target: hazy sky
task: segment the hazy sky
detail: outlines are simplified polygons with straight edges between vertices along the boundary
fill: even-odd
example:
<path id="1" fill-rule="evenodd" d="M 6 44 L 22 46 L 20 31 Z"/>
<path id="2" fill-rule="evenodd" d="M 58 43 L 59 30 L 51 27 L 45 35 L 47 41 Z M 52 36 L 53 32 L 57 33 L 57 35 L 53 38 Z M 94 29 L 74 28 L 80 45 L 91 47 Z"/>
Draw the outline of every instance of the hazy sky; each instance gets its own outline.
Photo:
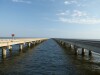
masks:
<path id="1" fill-rule="evenodd" d="M 100 39 L 100 0 L 0 0 L 0 36 L 11 36 L 12 33 L 19 37 L 19 36 L 24 37 L 55 37 L 72 38 L 89 38 Z"/>

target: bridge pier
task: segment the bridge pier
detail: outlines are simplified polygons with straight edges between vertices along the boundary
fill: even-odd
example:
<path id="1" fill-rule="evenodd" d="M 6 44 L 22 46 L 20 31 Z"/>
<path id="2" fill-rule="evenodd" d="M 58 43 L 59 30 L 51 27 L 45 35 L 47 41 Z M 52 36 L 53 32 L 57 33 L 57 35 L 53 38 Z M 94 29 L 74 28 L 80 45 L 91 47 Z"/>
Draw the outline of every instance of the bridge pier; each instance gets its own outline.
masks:
<path id="1" fill-rule="evenodd" d="M 38 43 L 41 43 L 41 40 L 39 40 Z"/>
<path id="2" fill-rule="evenodd" d="M 19 48 L 22 52 L 23 47 L 23 43 L 19 44 L 20 48 Z"/>
<path id="3" fill-rule="evenodd" d="M 35 46 L 37 43 L 37 41 L 35 41 Z"/>
<path id="4" fill-rule="evenodd" d="M 13 50 L 12 49 L 12 46 L 10 44 L 8 47 L 9 51 Z"/>
<path id="5" fill-rule="evenodd" d="M 69 43 L 69 48 L 72 49 L 72 45 L 70 44 Z"/>
<path id="6" fill-rule="evenodd" d="M 71 45 L 71 49 L 74 49 L 74 45 Z"/>
<path id="7" fill-rule="evenodd" d="M 66 47 L 66 43 L 64 41 L 63 46 Z"/>
<path id="8" fill-rule="evenodd" d="M 7 47 L 2 47 L 2 58 L 6 58 L 6 53 Z"/>
<path id="9" fill-rule="evenodd" d="M 61 44 L 61 40 L 57 41 L 56 39 L 57 42 Z"/>
<path id="10" fill-rule="evenodd" d="M 16 39 L 10 40 L 8 39 L 3 41 L 1 39 L 0 43 L 1 42 L 0 46 L 2 49 L 2 58 L 6 58 L 6 51 L 9 49 L 10 52 L 12 52 L 12 45 L 18 45 L 19 46 L 19 50 L 22 51 L 25 44 L 26 46 L 27 42 L 29 42 L 28 45 L 30 48 L 32 44 L 33 45 L 34 45 L 42 42 L 46 40 L 47 39 Z"/>
<path id="11" fill-rule="evenodd" d="M 61 45 L 63 45 L 63 42 L 61 40 Z"/>
<path id="12" fill-rule="evenodd" d="M 33 41 L 33 45 L 35 46 L 35 41 Z"/>
<path id="13" fill-rule="evenodd" d="M 75 45 L 74 47 L 75 53 L 76 56 L 78 53 L 78 49 Z"/>
<path id="14" fill-rule="evenodd" d="M 29 49 L 31 45 L 31 42 L 29 42 L 28 45 Z"/>
<path id="15" fill-rule="evenodd" d="M 93 51 L 89 50 L 89 56 L 92 56 L 92 52 Z"/>
<path id="16" fill-rule="evenodd" d="M 85 50 L 86 49 L 82 48 L 82 53 L 83 57 L 85 54 Z"/>

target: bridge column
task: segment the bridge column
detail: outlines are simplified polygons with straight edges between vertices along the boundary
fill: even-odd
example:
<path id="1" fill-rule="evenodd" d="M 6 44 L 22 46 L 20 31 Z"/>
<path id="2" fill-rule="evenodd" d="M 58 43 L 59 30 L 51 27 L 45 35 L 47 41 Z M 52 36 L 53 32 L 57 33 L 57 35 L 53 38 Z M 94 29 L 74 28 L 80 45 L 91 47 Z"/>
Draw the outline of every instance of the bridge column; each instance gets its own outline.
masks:
<path id="1" fill-rule="evenodd" d="M 36 45 L 36 41 L 34 41 L 34 45 Z"/>
<path id="2" fill-rule="evenodd" d="M 74 49 L 74 45 L 71 45 L 71 49 Z"/>
<path id="3" fill-rule="evenodd" d="M 63 46 L 66 47 L 66 43 L 64 41 Z"/>
<path id="4" fill-rule="evenodd" d="M 68 48 L 68 43 L 66 43 L 66 48 Z"/>
<path id="5" fill-rule="evenodd" d="M 82 48 L 82 53 L 83 57 L 85 54 L 85 50 L 86 49 Z"/>
<path id="6" fill-rule="evenodd" d="M 28 45 L 29 48 L 31 46 L 31 42 L 29 42 Z"/>
<path id="7" fill-rule="evenodd" d="M 6 53 L 7 47 L 2 47 L 2 58 L 6 58 Z"/>
<path id="8" fill-rule="evenodd" d="M 69 48 L 72 49 L 72 45 L 70 44 L 69 43 Z"/>
<path id="9" fill-rule="evenodd" d="M 12 49 L 12 46 L 10 44 L 8 47 L 9 51 L 13 50 Z"/>
<path id="10" fill-rule="evenodd" d="M 37 41 L 35 41 L 35 45 L 37 45 Z"/>
<path id="11" fill-rule="evenodd" d="M 23 44 L 21 42 L 20 46 L 20 50 L 24 49 L 23 48 Z"/>
<path id="12" fill-rule="evenodd" d="M 61 46 L 63 42 L 61 40 L 60 44 Z"/>
<path id="13" fill-rule="evenodd" d="M 60 41 L 60 45 L 62 45 L 62 41 Z"/>
<path id="14" fill-rule="evenodd" d="M 62 40 L 62 45 L 63 47 L 64 43 Z"/>
<path id="15" fill-rule="evenodd" d="M 38 40 L 38 43 L 40 43 L 40 40 Z"/>
<path id="16" fill-rule="evenodd" d="M 39 43 L 41 43 L 41 40 L 39 40 Z"/>
<path id="17" fill-rule="evenodd" d="M 33 46 L 35 46 L 35 42 L 34 41 L 32 42 Z"/>
<path id="18" fill-rule="evenodd" d="M 34 42 L 32 40 L 31 45 L 34 46 Z"/>
<path id="19" fill-rule="evenodd" d="M 76 56 L 78 53 L 78 49 L 75 45 L 74 47 L 75 53 Z"/>
<path id="20" fill-rule="evenodd" d="M 92 51 L 90 49 L 89 51 L 89 56 L 93 55 L 92 54 Z"/>
<path id="21" fill-rule="evenodd" d="M 61 41 L 59 40 L 57 40 L 60 45 L 61 43 Z"/>

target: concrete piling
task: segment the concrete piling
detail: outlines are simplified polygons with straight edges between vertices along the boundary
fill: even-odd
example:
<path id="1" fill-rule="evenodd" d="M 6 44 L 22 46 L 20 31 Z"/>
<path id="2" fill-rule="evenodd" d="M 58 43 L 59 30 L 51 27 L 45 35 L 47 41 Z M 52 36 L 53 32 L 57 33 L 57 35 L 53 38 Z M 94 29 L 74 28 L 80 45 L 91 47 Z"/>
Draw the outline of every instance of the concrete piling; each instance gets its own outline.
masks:
<path id="1" fill-rule="evenodd" d="M 30 41 L 28 44 L 28 47 L 32 46 L 31 45 Z"/>
<path id="2" fill-rule="evenodd" d="M 6 58 L 6 53 L 7 47 L 2 47 L 2 58 Z"/>
<path id="3" fill-rule="evenodd" d="M 23 44 L 20 44 L 20 50 L 24 49 L 23 48 Z"/>
<path id="4" fill-rule="evenodd" d="M 84 57 L 85 53 L 85 50 L 86 49 L 82 48 L 82 53 L 81 53 Z"/>
<path id="5" fill-rule="evenodd" d="M 9 51 L 13 50 L 12 49 L 12 46 L 10 44 L 8 47 Z"/>
<path id="6" fill-rule="evenodd" d="M 89 56 L 92 56 L 92 52 L 93 51 L 89 50 Z"/>

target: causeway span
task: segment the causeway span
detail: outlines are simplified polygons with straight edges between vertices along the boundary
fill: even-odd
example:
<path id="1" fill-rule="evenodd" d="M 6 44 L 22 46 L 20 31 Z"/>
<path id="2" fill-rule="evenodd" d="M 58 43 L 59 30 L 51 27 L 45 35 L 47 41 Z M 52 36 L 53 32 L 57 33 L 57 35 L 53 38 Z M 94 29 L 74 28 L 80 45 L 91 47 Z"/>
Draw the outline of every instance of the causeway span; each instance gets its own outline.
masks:
<path id="1" fill-rule="evenodd" d="M 92 40 L 88 40 L 74 39 L 55 39 L 57 42 L 63 46 L 68 47 L 72 49 L 74 49 L 76 55 L 77 53 L 78 55 L 78 48 L 81 48 L 82 52 L 81 53 L 83 56 L 85 53 L 85 49 L 89 50 L 88 51 L 88 53 L 91 57 L 92 53 L 92 51 L 93 51 L 97 53 L 100 53 L 100 41 Z"/>
<path id="2" fill-rule="evenodd" d="M 30 39 L 26 38 L 28 39 L 1 39 L 0 42 L 0 46 L 2 49 L 2 57 L 5 58 L 6 58 L 6 51 L 8 48 L 10 52 L 12 49 L 12 45 L 19 45 L 19 50 L 23 50 L 24 45 L 27 45 L 29 48 L 31 45 L 35 45 L 35 44 L 43 42 L 43 41 L 47 39 L 43 38 L 36 38 Z"/>

